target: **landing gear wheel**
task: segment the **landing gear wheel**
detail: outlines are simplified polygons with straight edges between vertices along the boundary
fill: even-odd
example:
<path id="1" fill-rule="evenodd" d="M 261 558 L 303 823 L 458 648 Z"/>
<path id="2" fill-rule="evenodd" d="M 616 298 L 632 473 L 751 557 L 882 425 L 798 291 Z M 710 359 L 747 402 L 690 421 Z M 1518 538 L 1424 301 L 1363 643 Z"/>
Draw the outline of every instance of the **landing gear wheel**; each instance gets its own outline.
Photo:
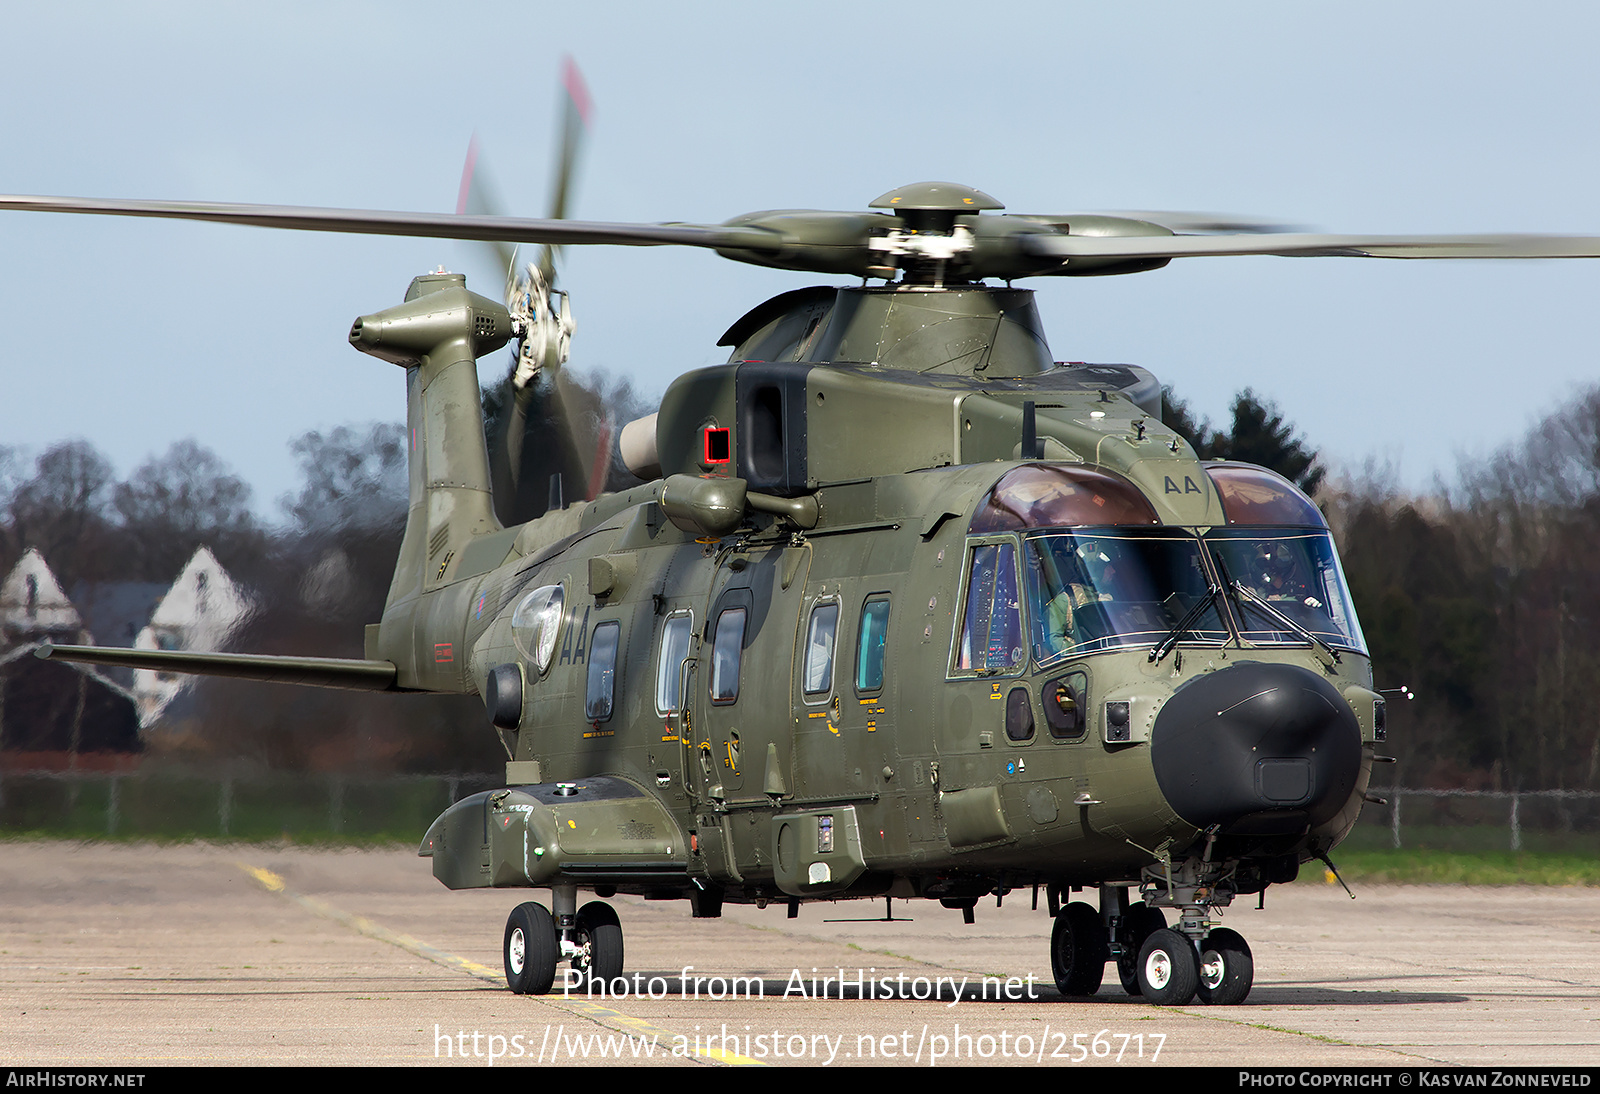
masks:
<path id="1" fill-rule="evenodd" d="M 1237 932 L 1223 928 L 1212 931 L 1200 948 L 1197 996 L 1202 1003 L 1214 1005 L 1234 1005 L 1244 1002 L 1253 985 L 1253 958 L 1247 943 Z"/>
<path id="2" fill-rule="evenodd" d="M 1195 995 L 1199 981 L 1199 967 L 1194 947 L 1183 934 L 1169 929 L 1161 929 L 1151 934 L 1141 948 L 1137 969 L 1142 994 L 1151 1003 L 1163 1006 L 1179 1006 L 1187 1004 Z"/>
<path id="3" fill-rule="evenodd" d="M 1051 941 L 1051 963 L 1056 986 L 1064 996 L 1089 996 L 1098 992 L 1109 955 L 1107 933 L 1098 913 L 1085 902 L 1073 902 L 1063 907 L 1056 918 Z"/>
<path id="4" fill-rule="evenodd" d="M 503 946 L 504 967 L 508 985 L 515 994 L 541 995 L 548 993 L 553 983 L 559 947 L 554 921 L 549 911 L 539 903 L 529 902 L 517 906 L 508 917 Z"/>
<path id="5" fill-rule="evenodd" d="M 622 975 L 624 960 L 623 934 L 618 917 L 611 906 L 601 901 L 591 901 L 577 911 L 573 942 L 581 948 L 572 960 L 572 967 L 580 974 L 581 982 L 597 981 L 607 983 Z"/>
<path id="6" fill-rule="evenodd" d="M 1141 902 L 1136 902 L 1130 905 L 1119 926 L 1118 939 L 1123 948 L 1122 956 L 1117 959 L 1119 979 L 1126 993 L 1135 997 L 1142 993 L 1137 973 L 1138 957 L 1147 938 L 1156 931 L 1166 928 L 1165 914 L 1159 909 Z"/>

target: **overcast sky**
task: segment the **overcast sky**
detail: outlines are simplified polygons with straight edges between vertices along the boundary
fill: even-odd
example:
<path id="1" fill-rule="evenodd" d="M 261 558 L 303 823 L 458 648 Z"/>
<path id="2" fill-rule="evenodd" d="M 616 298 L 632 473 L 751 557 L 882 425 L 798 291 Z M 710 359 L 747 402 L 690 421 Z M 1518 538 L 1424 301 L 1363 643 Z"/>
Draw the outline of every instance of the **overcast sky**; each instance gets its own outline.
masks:
<path id="1" fill-rule="evenodd" d="M 857 209 L 904 182 L 946 178 L 982 188 L 1017 213 L 1179 208 L 1250 213 L 1338 232 L 1520 231 L 1597 233 L 1600 6 L 1442 2 L 876 4 L 356 3 L 65 3 L 9 7 L 0 40 L 7 106 L 0 116 L 0 191 L 81 196 L 168 198 L 450 211 L 474 130 L 510 213 L 541 216 L 548 199 L 561 56 L 576 56 L 597 106 L 572 215 L 596 220 L 715 221 L 760 208 Z M 404 416 L 401 371 L 346 346 L 351 319 L 398 302 L 410 277 L 439 265 L 467 272 L 471 287 L 498 297 L 501 276 L 464 244 L 308 234 L 169 222 L 0 213 L 0 308 L 4 332 L 0 443 L 31 447 L 86 436 L 127 472 L 180 437 L 196 436 L 254 484 L 263 515 L 298 481 L 286 442 L 309 429 Z M 1457 454 L 1507 445 L 1579 387 L 1595 382 L 1600 262 L 1410 262 L 1340 259 L 1181 259 L 1162 271 L 1122 278 L 1033 280 L 1057 359 L 1141 363 L 1215 419 L 1244 386 L 1273 399 L 1335 467 L 1388 460 L 1414 488 L 1453 470 Z M 563 275 L 579 323 L 573 365 L 628 376 L 654 396 L 679 372 L 723 359 L 714 344 L 731 321 L 769 295 L 819 279 L 743 266 L 691 250 L 596 248 L 569 252 Z"/>

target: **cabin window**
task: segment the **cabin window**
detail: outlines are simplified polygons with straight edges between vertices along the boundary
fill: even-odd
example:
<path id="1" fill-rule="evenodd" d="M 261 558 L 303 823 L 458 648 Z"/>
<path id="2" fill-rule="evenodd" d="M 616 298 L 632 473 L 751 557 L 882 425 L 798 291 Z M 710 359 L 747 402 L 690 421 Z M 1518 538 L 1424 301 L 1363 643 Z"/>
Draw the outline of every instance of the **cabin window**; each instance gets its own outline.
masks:
<path id="1" fill-rule="evenodd" d="M 585 715 L 591 723 L 609 720 L 613 709 L 615 674 L 620 635 L 620 623 L 613 621 L 597 624 L 593 634 L 589 654 Z"/>
<path id="2" fill-rule="evenodd" d="M 725 704 L 735 702 L 739 693 L 740 671 L 746 620 L 746 608 L 738 607 L 723 610 L 718 617 L 713 645 L 711 696 L 714 703 Z"/>
<path id="3" fill-rule="evenodd" d="M 810 697 L 824 696 L 831 692 L 835 644 L 839 607 L 837 602 L 818 603 L 813 609 L 807 629 L 804 668 L 804 693 Z"/>
<path id="4" fill-rule="evenodd" d="M 663 626 L 658 664 L 656 695 L 656 709 L 663 715 L 671 714 L 680 709 L 682 666 L 688 655 L 693 622 L 691 613 L 682 612 L 670 615 Z"/>
<path id="5" fill-rule="evenodd" d="M 972 549 L 962 623 L 955 661 L 956 672 L 1010 672 L 1022 668 L 1024 656 L 1014 543 L 1008 542 L 978 544 Z"/>
<path id="6" fill-rule="evenodd" d="M 858 639 L 856 688 L 860 693 L 879 691 L 883 684 L 887 627 L 890 604 L 887 598 L 868 599 L 863 608 Z"/>

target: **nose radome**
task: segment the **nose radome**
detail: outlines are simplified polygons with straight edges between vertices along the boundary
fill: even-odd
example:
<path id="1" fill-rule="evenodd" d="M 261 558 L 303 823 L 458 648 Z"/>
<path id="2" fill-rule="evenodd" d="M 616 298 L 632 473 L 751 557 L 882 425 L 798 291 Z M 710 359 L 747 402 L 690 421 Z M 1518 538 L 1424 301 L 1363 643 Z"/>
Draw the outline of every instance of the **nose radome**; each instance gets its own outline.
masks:
<path id="1" fill-rule="evenodd" d="M 1159 787 L 1176 813 L 1198 829 L 1220 824 L 1225 834 L 1288 833 L 1327 822 L 1345 805 L 1357 782 L 1361 761 L 1360 730 L 1353 711 L 1327 679 L 1298 665 L 1259 662 L 1241 664 L 1196 678 L 1176 692 L 1159 713 L 1151 732 L 1151 758 Z"/>

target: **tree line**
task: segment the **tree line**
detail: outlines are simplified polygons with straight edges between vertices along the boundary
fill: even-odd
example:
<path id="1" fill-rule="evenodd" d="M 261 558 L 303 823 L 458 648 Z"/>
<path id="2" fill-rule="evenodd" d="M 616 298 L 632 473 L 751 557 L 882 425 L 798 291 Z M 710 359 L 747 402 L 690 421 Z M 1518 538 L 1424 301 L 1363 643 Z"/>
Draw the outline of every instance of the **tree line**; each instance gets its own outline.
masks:
<path id="1" fill-rule="evenodd" d="M 1410 687 L 1415 700 L 1389 695 L 1390 752 L 1401 760 L 1395 780 L 1402 785 L 1487 789 L 1595 789 L 1600 757 L 1600 665 L 1594 638 L 1600 618 L 1600 490 L 1600 387 L 1583 393 L 1530 429 L 1523 439 L 1482 458 L 1462 460 L 1453 483 L 1440 482 L 1427 496 L 1408 496 L 1389 469 L 1371 467 L 1334 481 L 1275 406 L 1247 390 L 1236 398 L 1227 430 L 1195 421 L 1182 401 L 1169 396 L 1166 421 L 1189 438 L 1203 457 L 1241 459 L 1271 467 L 1300 485 L 1319 503 L 1331 526 L 1372 659 L 1377 689 Z"/>
<path id="2" fill-rule="evenodd" d="M 38 550 L 74 601 L 86 600 L 110 582 L 171 583 L 198 547 L 207 546 L 252 599 L 256 610 L 233 637 L 233 648 L 269 653 L 362 658 L 362 626 L 380 618 L 405 518 L 407 486 L 405 429 L 398 424 L 380 423 L 309 432 L 290 443 L 300 471 L 299 490 L 279 501 L 282 521 L 268 523 L 255 513 L 251 488 L 213 452 L 192 440 L 179 441 L 118 482 L 108 459 L 86 440 L 67 441 L 49 447 L 31 460 L 15 449 L 0 448 L 0 567 L 8 571 L 27 548 Z M 192 732 L 147 738 L 148 751 L 179 759 L 247 761 L 278 770 L 367 772 L 493 771 L 504 761 L 475 698 L 455 696 L 377 696 L 201 677 L 194 682 Z M 119 644 L 118 636 L 96 636 L 108 644 Z"/>

